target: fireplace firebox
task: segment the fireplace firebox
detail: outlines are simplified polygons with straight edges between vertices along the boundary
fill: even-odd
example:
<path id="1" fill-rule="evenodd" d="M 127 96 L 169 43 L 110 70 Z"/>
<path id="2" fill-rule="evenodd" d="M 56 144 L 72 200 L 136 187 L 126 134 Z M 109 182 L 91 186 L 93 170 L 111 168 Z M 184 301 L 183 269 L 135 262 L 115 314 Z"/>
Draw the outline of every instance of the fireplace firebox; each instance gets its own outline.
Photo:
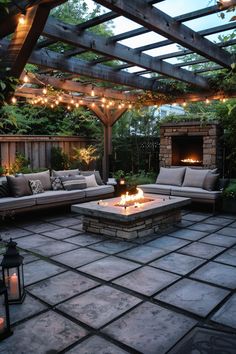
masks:
<path id="1" fill-rule="evenodd" d="M 202 166 L 203 164 L 203 140 L 202 136 L 177 136 L 172 137 L 172 165 L 175 166 Z"/>

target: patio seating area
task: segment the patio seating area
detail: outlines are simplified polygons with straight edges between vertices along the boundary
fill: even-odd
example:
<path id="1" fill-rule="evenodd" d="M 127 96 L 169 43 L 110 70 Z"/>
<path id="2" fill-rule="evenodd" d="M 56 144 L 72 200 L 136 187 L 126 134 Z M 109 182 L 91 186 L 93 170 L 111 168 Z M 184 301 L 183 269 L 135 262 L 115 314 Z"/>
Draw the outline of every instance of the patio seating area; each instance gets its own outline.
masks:
<path id="1" fill-rule="evenodd" d="M 204 353 L 236 353 L 236 300 L 235 296 L 236 278 L 236 215 L 224 214 L 214 216 L 209 213 L 183 210 L 182 223 L 164 234 L 155 234 L 131 241 L 113 240 L 100 235 L 86 234 L 82 231 L 81 216 L 77 214 L 60 212 L 49 215 L 37 215 L 29 218 L 19 217 L 13 222 L 5 222 L 1 230 L 2 241 L 7 241 L 10 237 L 16 241 L 24 258 L 24 270 L 27 295 L 22 305 L 10 305 L 10 311 L 14 334 L 0 344 L 0 353 L 71 353 L 111 354 L 136 353 L 155 354 L 170 353 L 174 354 L 193 353 L 197 347 L 199 353 L 204 349 Z M 0 253 L 4 252 L 3 242 Z"/>

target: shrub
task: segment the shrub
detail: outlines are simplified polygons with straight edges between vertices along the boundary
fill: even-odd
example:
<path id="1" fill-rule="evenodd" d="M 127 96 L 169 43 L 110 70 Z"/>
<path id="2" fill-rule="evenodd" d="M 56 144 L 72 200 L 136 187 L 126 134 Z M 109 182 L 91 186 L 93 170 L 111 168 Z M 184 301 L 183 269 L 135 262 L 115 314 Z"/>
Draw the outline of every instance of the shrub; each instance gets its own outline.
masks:
<path id="1" fill-rule="evenodd" d="M 62 151 L 62 148 L 58 147 L 52 147 L 51 150 L 51 168 L 57 170 L 64 170 L 69 168 L 70 166 L 70 161 L 68 155 Z"/>
<path id="2" fill-rule="evenodd" d="M 227 186 L 223 192 L 223 197 L 227 199 L 236 199 L 236 180 L 231 180 L 231 181 L 228 187 Z"/>

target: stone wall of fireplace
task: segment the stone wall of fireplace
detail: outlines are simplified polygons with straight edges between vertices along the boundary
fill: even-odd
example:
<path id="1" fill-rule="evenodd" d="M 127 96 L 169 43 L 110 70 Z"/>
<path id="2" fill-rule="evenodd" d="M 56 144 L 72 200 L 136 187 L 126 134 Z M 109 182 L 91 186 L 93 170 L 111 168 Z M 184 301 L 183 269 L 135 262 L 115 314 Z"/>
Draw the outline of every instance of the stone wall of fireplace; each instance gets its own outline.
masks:
<path id="1" fill-rule="evenodd" d="M 221 169 L 222 163 L 222 151 L 220 142 L 220 138 L 222 135 L 222 129 L 218 123 L 200 124 L 199 122 L 181 122 L 179 123 L 169 123 L 161 125 L 160 132 L 160 156 L 159 154 L 160 167 L 183 166 L 188 166 L 210 168 L 217 168 Z"/>

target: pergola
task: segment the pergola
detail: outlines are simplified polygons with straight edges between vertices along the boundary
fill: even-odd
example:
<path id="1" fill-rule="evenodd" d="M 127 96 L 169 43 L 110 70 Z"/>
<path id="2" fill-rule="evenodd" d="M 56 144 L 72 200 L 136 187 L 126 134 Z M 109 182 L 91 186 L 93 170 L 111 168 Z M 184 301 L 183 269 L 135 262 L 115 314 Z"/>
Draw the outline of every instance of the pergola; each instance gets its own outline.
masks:
<path id="1" fill-rule="evenodd" d="M 212 90 L 208 80 L 214 70 L 226 69 L 230 71 L 234 60 L 230 50 L 235 43 L 236 39 L 216 43 L 206 37 L 232 30 L 236 28 L 236 22 L 232 21 L 221 25 L 196 32 L 185 24 L 188 21 L 200 19 L 236 6 L 236 0 L 220 0 L 214 5 L 188 13 L 184 13 L 176 17 L 172 17 L 158 8 L 158 4 L 166 0 L 136 0 L 132 1 L 118 0 L 95 0 L 107 9 L 103 14 L 84 22 L 77 24 L 64 23 L 49 14 L 52 9 L 66 2 L 66 0 L 21 0 L 9 2 L 8 12 L 0 16 L 1 25 L 0 32 L 1 76 L 6 75 L 16 77 L 23 81 L 25 64 L 29 63 L 37 65 L 41 69 L 40 73 L 27 76 L 31 85 L 21 85 L 16 89 L 15 96 L 34 99 L 41 95 L 44 87 L 49 85 L 64 92 L 61 99 L 65 104 L 69 104 L 72 98 L 78 101 L 80 105 L 88 106 L 102 122 L 104 127 L 104 145 L 103 176 L 107 179 L 109 171 L 109 156 L 112 150 L 111 139 L 112 127 L 125 111 L 139 99 L 143 105 L 158 105 L 173 101 L 173 82 L 183 82 L 188 85 L 188 93 L 174 96 L 174 102 L 182 104 L 188 101 L 199 101 L 207 99 L 219 99 L 236 96 L 234 92 L 226 93 Z M 99 36 L 91 31 L 93 27 L 114 19 L 120 16 L 126 17 L 138 24 L 138 28 L 108 37 Z M 128 47 L 120 42 L 126 39 L 138 36 L 149 32 L 153 32 L 162 36 L 161 40 L 134 48 Z M 156 56 L 149 55 L 148 50 L 167 47 L 174 43 L 181 45 L 180 50 Z M 53 49 L 53 45 L 58 42 L 68 44 L 71 48 L 60 54 Z M 96 59 L 90 60 L 81 59 L 81 55 L 87 51 L 97 53 Z M 104 98 L 120 101 L 119 107 L 104 104 Z M 212 64 L 205 69 L 194 70 L 194 65 L 208 62 Z M 199 58 L 192 60 L 184 60 L 185 56 L 193 53 L 198 54 Z M 88 83 L 78 82 L 81 76 L 94 81 Z M 172 64 L 167 60 L 173 58 L 183 58 L 179 62 Z M 128 69 L 136 66 L 141 69 L 132 73 Z M 19 21 L 23 13 L 25 20 Z"/>

